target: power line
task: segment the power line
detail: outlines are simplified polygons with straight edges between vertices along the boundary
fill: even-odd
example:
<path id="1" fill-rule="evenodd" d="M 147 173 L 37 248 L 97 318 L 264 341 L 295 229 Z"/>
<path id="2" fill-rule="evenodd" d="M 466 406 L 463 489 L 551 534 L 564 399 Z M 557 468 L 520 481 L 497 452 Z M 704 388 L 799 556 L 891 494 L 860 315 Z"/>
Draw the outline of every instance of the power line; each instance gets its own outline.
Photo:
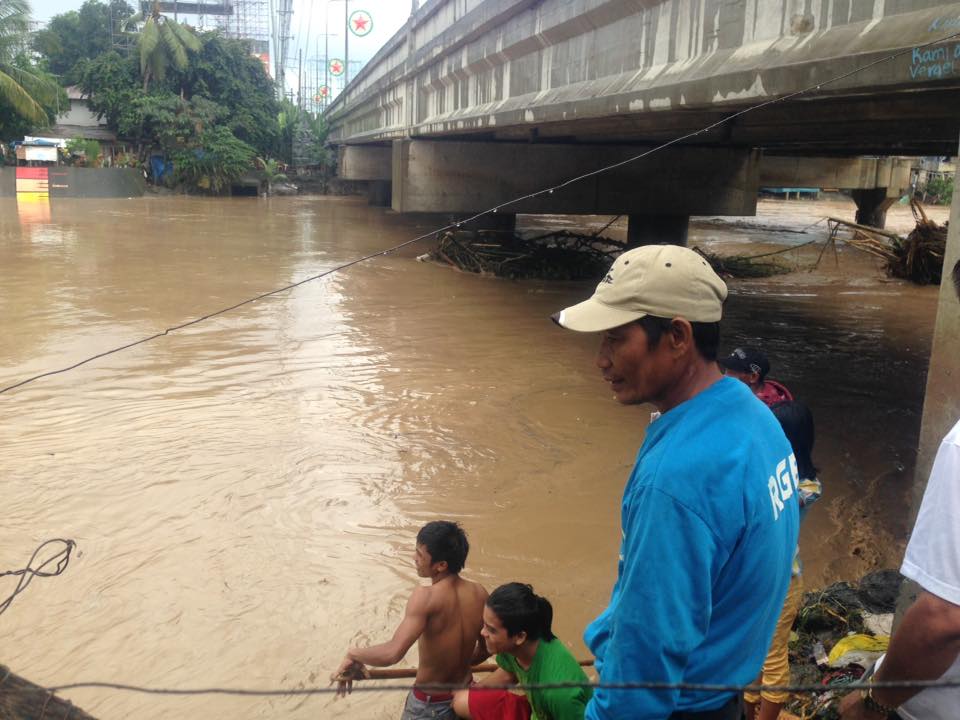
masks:
<path id="1" fill-rule="evenodd" d="M 0 389 L 0 395 L 42 378 L 67 372 L 90 362 L 148 342 L 262 299 L 293 289 L 304 284 L 343 270 L 362 262 L 386 255 L 450 229 L 457 228 L 487 215 L 521 202 L 554 192 L 584 180 L 630 164 L 673 146 L 698 137 L 749 113 L 819 91 L 825 86 L 832 85 L 872 68 L 925 48 L 959 38 L 959 31 L 924 44 L 890 54 L 847 72 L 797 91 L 753 105 L 725 117 L 700 129 L 675 138 L 622 161 L 585 173 L 553 186 L 512 199 L 471 216 L 463 220 L 457 221 L 381 251 L 361 257 L 299 281 L 245 300 L 139 340 L 96 354 L 62 369 L 44 372 Z"/>

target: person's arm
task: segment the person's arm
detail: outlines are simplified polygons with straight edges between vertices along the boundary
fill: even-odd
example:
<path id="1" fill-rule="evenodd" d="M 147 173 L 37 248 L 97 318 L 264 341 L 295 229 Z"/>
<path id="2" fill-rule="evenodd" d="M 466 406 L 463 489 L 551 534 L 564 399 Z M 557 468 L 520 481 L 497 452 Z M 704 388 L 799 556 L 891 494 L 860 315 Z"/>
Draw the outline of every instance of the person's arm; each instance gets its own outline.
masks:
<path id="1" fill-rule="evenodd" d="M 356 647 L 350 648 L 338 669 L 333 675 L 332 679 L 338 682 L 339 693 L 350 692 L 352 683 L 349 679 L 339 679 L 348 676 L 357 677 L 363 675 L 366 665 L 381 667 L 393 665 L 401 660 L 413 644 L 425 630 L 428 617 L 429 588 L 421 587 L 415 590 L 408 601 L 404 617 L 390 641 L 384 643 L 363 648 Z"/>
<path id="2" fill-rule="evenodd" d="M 960 607 L 927 592 L 923 592 L 905 614 L 899 627 L 891 640 L 889 650 L 873 680 L 877 682 L 916 680 L 934 680 L 940 678 L 960 655 Z M 922 688 L 873 688 L 870 695 L 881 705 L 896 708 L 920 692 Z M 847 695 L 841 706 L 841 714 L 844 719 L 858 719 L 870 720 L 884 716 L 864 708 L 860 692 Z"/>
<path id="3" fill-rule="evenodd" d="M 481 663 L 489 657 L 491 653 L 487 650 L 485 641 L 482 635 L 482 630 L 483 626 L 481 621 L 480 629 L 477 634 L 476 643 L 473 655 L 471 659 L 471 665 L 476 665 Z M 479 588 L 481 603 L 482 608 L 489 596 L 484 587 Z"/>
<path id="4" fill-rule="evenodd" d="M 502 667 L 498 667 L 495 671 L 489 674 L 485 679 L 477 684 L 485 686 L 510 685 L 513 685 L 517 683 L 517 679 L 515 675 L 509 672 Z"/>
<path id="5" fill-rule="evenodd" d="M 680 682 L 690 654 L 699 646 L 708 629 L 712 610 L 711 580 L 720 561 L 717 539 L 700 518 L 671 497 L 655 489 L 648 489 L 634 498 L 625 526 L 623 570 L 619 580 L 618 601 L 610 617 L 610 636 L 605 648 L 600 680 L 604 683 L 648 681 L 663 682 Z M 587 717 L 608 720 L 643 720 L 668 717 L 676 708 L 679 690 L 640 690 L 622 691 L 598 689 L 588 705 Z"/>

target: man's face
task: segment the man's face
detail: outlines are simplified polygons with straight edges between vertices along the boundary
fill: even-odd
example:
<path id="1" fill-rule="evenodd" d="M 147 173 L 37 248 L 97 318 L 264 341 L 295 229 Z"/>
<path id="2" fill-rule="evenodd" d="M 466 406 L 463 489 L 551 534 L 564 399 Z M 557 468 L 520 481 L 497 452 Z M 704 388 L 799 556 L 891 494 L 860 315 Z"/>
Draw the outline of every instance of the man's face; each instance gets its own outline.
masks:
<path id="1" fill-rule="evenodd" d="M 481 629 L 481 635 L 484 639 L 487 651 L 493 654 L 509 652 L 522 642 L 521 638 L 526 636 L 523 632 L 512 638 L 508 635 L 507 629 L 503 625 L 495 612 L 485 605 L 483 611 L 483 625 Z"/>
<path id="2" fill-rule="evenodd" d="M 655 348 L 650 349 L 646 332 L 639 324 L 634 322 L 604 332 L 596 361 L 605 381 L 609 382 L 617 401 L 625 405 L 649 402 L 655 403 L 676 380 L 677 368 L 676 358 L 672 354 L 669 331 L 664 332 Z"/>
<path id="3" fill-rule="evenodd" d="M 417 573 L 419 577 L 428 578 L 432 577 L 432 567 L 433 563 L 432 558 L 425 545 L 417 544 L 414 557 Z"/>

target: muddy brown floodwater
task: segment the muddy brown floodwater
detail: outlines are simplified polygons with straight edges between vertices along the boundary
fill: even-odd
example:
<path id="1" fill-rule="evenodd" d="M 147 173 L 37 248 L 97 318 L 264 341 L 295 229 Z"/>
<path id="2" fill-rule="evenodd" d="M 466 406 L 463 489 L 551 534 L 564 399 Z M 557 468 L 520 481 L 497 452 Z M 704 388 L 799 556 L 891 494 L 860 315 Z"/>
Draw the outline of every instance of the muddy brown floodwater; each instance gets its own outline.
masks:
<path id="1" fill-rule="evenodd" d="M 619 494 L 644 433 L 649 407 L 621 408 L 610 398 L 593 365 L 595 338 L 562 332 L 547 319 L 550 313 L 589 294 L 591 284 L 496 281 L 414 261 L 421 248 L 410 248 L 137 347 L 0 396 L 0 474 L 4 486 L 0 569 L 20 568 L 44 538 L 73 537 L 79 550 L 63 577 L 36 580 L 0 619 L 1 662 L 41 685 L 97 680 L 156 686 L 298 687 L 324 685 L 348 644 L 389 638 L 414 582 L 413 537 L 424 521 L 449 517 L 463 522 L 473 543 L 466 573 L 490 587 L 509 580 L 526 580 L 555 603 L 557 634 L 583 656 L 581 629 L 604 605 L 615 574 Z M 410 238 L 429 228 L 347 197 L 219 200 L 176 198 L 56 202 L 51 213 L 18 213 L 14 203 L 0 200 L 0 386 L 49 370 Z M 752 341 L 767 347 L 777 376 L 812 406 L 818 424 L 816 459 L 826 491 L 802 530 L 808 587 L 898 563 L 906 531 L 906 489 L 911 480 L 937 290 L 884 279 L 873 259 L 844 247 L 826 254 L 818 269 L 765 280 L 732 281 L 723 348 Z M 102 690 L 77 690 L 67 696 L 99 718 L 394 718 L 403 694 L 308 698 L 157 697 Z M 792 233 L 827 214 L 853 217 L 852 203 L 839 199 L 825 202 L 763 202 L 757 218 L 694 221 L 690 242 L 724 252 L 758 252 L 825 236 L 824 226 Z M 610 218 L 521 218 L 521 224 L 602 225 Z M 817 254 L 806 247 L 783 256 L 806 266 Z M 908 228 L 909 212 L 898 206 L 889 224 Z"/>

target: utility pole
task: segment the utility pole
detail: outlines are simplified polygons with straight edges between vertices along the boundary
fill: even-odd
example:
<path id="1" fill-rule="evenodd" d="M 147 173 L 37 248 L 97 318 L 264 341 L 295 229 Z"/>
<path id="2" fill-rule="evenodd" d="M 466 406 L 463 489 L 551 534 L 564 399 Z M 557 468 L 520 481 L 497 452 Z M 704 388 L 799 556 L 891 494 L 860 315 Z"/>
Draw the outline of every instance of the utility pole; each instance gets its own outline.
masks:
<path id="1" fill-rule="evenodd" d="M 302 48 L 298 50 L 299 59 L 298 76 L 298 85 L 297 100 L 298 108 L 303 110 L 302 97 Z"/>
<path id="2" fill-rule="evenodd" d="M 349 82 L 349 37 L 350 33 L 349 22 L 349 0 L 344 0 L 345 6 L 345 35 L 344 74 L 344 87 L 345 89 Z"/>

